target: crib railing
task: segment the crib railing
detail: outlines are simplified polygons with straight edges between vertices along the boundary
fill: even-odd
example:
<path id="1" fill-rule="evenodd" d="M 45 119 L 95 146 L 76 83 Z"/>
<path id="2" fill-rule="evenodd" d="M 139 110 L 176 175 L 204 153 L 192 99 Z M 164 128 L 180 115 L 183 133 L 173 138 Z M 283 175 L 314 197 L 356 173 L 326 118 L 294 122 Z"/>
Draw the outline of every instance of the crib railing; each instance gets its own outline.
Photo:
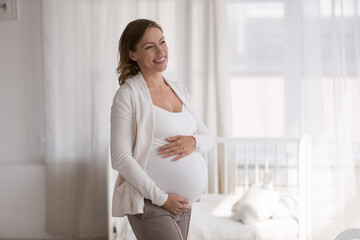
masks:
<path id="1" fill-rule="evenodd" d="M 275 138 L 216 138 L 213 150 L 204 155 L 208 165 L 209 175 L 208 193 L 213 193 L 234 194 L 236 189 L 233 187 L 243 186 L 245 190 L 252 184 L 258 183 L 261 180 L 273 181 L 275 188 L 287 188 L 294 187 L 299 188 L 300 182 L 302 164 L 306 164 L 306 138 L 297 139 Z"/>
<path id="2" fill-rule="evenodd" d="M 281 190 L 289 190 L 297 193 L 299 197 L 299 239 L 307 239 L 310 233 L 309 229 L 310 219 L 310 195 L 309 190 L 311 178 L 310 179 L 309 148 L 310 145 L 307 137 L 303 137 L 298 139 L 280 138 L 216 138 L 213 150 L 204 155 L 208 168 L 209 179 L 207 193 L 224 194 L 241 194 L 249 188 L 253 184 L 263 181 L 268 182 L 273 184 L 274 189 Z"/>

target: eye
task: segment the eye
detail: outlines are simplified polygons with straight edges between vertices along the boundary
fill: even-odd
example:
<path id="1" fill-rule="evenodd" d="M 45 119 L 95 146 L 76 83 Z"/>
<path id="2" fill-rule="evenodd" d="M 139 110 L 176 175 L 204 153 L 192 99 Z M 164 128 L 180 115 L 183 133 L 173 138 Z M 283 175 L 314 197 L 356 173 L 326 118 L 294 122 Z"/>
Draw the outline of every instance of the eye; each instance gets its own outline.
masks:
<path id="1" fill-rule="evenodd" d="M 146 49 L 151 49 L 153 47 L 150 45 L 145 48 Z"/>
<path id="2" fill-rule="evenodd" d="M 163 40 L 159 43 L 162 44 L 166 43 L 165 42 L 165 40 Z"/>

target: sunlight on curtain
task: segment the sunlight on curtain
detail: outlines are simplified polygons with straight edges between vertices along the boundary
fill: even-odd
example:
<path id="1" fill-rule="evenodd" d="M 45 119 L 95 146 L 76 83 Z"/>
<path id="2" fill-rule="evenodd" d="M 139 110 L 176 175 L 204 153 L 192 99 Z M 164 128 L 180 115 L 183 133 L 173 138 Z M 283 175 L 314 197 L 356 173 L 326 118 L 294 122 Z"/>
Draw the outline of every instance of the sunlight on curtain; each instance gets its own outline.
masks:
<path id="1" fill-rule="evenodd" d="M 356 36 L 359 29 L 359 18 L 355 16 L 355 1 L 329 1 L 321 0 L 319 7 L 320 13 L 319 20 L 321 24 L 317 29 L 321 34 L 321 39 L 319 47 L 321 51 L 321 65 L 317 65 L 322 68 L 320 84 L 315 89 L 323 94 L 313 98 L 322 103 L 322 111 L 311 111 L 305 104 L 305 114 L 309 115 L 307 125 L 313 125 L 314 118 L 322 118 L 321 125 L 316 125 L 321 131 L 317 131 L 318 139 L 314 142 L 314 146 L 323 147 L 317 158 L 313 158 L 313 210 L 312 214 L 313 224 L 313 239 L 333 238 L 342 231 L 348 228 L 359 226 L 360 217 L 355 213 L 360 212 L 359 185 L 359 162 L 355 162 L 356 153 L 353 147 L 359 144 L 358 137 L 360 133 L 356 121 L 360 112 L 360 103 L 356 94 L 360 88 L 358 65 L 358 54 L 355 50 L 359 47 L 359 41 L 356 41 Z M 305 96 L 312 91 L 305 86 L 304 91 Z M 305 56 L 305 60 L 312 57 L 312 53 L 308 52 Z M 307 29 L 314 28 L 313 24 L 308 24 Z M 311 69 L 315 66 L 307 66 Z M 315 88 L 309 84 L 308 87 Z"/>
<path id="2" fill-rule="evenodd" d="M 308 134 L 312 141 L 312 216 L 312 239 L 334 239 L 343 229 L 359 226 L 360 218 L 354 214 L 360 212 L 359 196 L 360 174 L 360 90 L 360 30 L 359 20 L 360 4 L 358 0 L 331 0 L 269 1 L 253 2 L 238 0 L 228 0 L 229 42 L 231 49 L 229 60 L 231 71 L 231 91 L 234 135 L 242 137 L 254 136 L 261 137 L 300 137 L 304 134 Z"/>

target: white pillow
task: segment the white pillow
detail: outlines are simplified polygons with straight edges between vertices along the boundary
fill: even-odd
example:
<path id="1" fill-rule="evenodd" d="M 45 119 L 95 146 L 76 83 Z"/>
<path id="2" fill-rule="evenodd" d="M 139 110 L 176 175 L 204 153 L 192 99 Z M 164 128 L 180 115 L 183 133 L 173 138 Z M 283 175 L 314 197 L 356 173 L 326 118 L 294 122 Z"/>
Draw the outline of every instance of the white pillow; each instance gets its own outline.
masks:
<path id="1" fill-rule="evenodd" d="M 283 192 L 285 193 L 281 193 L 279 199 L 278 203 L 273 213 L 272 218 L 284 218 L 292 216 L 295 216 L 296 218 L 296 212 L 298 205 L 298 197 L 294 194 L 287 192 Z"/>
<path id="2" fill-rule="evenodd" d="M 233 216 L 236 220 L 246 224 L 251 224 L 269 219 L 272 215 L 278 203 L 279 197 L 279 193 L 276 191 L 270 189 L 266 189 L 261 187 L 262 183 L 253 186 L 248 190 L 234 208 L 235 212 Z"/>

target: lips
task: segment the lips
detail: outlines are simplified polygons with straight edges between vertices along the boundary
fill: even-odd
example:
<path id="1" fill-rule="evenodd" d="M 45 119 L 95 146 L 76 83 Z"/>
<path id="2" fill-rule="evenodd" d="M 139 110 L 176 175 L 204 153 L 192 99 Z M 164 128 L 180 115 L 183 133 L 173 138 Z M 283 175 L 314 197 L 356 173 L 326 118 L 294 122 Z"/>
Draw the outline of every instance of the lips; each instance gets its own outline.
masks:
<path id="1" fill-rule="evenodd" d="M 156 63 L 163 63 L 165 60 L 165 56 L 161 57 L 163 58 L 156 60 L 152 60 Z"/>

